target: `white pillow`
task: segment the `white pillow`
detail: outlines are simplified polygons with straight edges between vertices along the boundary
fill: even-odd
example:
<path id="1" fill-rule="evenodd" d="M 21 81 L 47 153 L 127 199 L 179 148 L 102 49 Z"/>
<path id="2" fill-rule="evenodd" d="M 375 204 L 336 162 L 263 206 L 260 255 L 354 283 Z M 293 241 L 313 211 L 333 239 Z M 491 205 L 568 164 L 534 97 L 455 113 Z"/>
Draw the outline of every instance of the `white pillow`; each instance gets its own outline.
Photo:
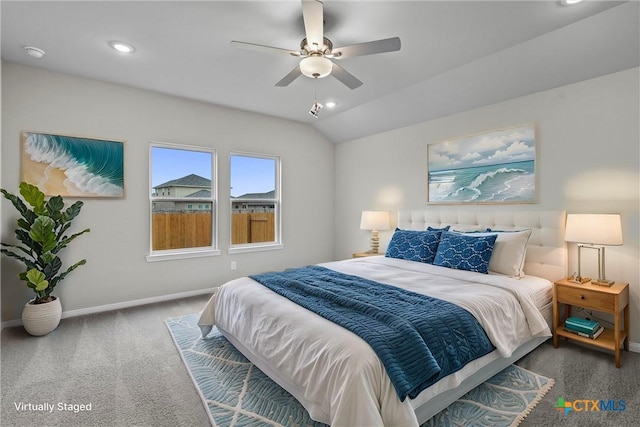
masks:
<path id="1" fill-rule="evenodd" d="M 487 228 L 479 225 L 454 225 L 456 226 L 452 226 L 451 231 L 462 233 L 470 233 L 483 232 L 487 231 Z"/>
<path id="2" fill-rule="evenodd" d="M 467 234 L 471 236 L 477 236 L 497 234 L 492 255 L 488 267 L 489 271 L 514 277 L 520 277 L 524 275 L 523 269 L 526 253 L 526 245 L 532 232 L 530 229 L 517 231 L 498 231 L 488 230 L 482 233 L 472 232 Z"/>

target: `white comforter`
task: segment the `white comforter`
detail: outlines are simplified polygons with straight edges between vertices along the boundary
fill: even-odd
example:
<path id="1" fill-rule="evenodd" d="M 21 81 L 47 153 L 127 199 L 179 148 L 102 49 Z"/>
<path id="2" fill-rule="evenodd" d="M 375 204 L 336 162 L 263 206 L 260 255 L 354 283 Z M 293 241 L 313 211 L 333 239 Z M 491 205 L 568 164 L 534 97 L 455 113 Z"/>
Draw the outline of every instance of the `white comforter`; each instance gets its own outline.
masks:
<path id="1" fill-rule="evenodd" d="M 199 322 L 205 336 L 214 324 L 234 342 L 254 363 L 288 390 L 304 405 L 313 419 L 335 426 L 414 426 L 418 425 L 410 400 L 400 401 L 382 364 L 369 345 L 351 332 L 301 307 L 252 280 L 245 277 L 224 284 L 207 304 L 201 314 Z M 533 337 L 544 337 L 552 335 L 543 317 L 536 308 L 530 295 L 519 286 L 519 280 L 503 276 L 474 273 L 414 262 L 382 257 L 368 257 L 320 264 L 334 270 L 363 277 L 455 303 L 472 313 L 482 325 L 501 357 L 509 357 L 516 348 Z"/>

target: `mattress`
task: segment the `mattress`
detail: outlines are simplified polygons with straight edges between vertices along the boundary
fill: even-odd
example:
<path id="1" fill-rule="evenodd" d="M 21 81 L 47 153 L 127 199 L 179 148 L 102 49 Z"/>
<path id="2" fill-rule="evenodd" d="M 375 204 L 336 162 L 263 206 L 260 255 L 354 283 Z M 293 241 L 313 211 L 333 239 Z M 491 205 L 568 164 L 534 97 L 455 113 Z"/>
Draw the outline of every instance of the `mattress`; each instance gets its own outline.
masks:
<path id="1" fill-rule="evenodd" d="M 533 276 L 525 276 L 517 280 L 518 284 L 517 285 L 523 288 L 531 297 L 536 307 L 541 310 L 550 303 L 552 302 L 553 294 L 553 285 L 549 280 Z"/>

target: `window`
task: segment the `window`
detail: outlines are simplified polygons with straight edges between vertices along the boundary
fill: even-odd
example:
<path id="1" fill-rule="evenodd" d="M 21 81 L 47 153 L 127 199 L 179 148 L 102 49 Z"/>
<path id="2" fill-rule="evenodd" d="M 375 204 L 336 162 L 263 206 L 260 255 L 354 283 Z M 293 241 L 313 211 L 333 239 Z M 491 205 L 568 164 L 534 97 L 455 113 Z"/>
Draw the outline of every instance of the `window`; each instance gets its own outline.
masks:
<path id="1" fill-rule="evenodd" d="M 151 232 L 150 253 L 146 260 L 151 261 L 218 254 L 216 242 L 216 186 L 212 179 L 215 169 L 215 151 L 210 149 L 154 142 L 150 144 L 150 200 Z"/>
<path id="2" fill-rule="evenodd" d="M 231 211 L 231 244 L 230 253 L 237 252 L 281 248 L 280 227 L 280 159 L 276 157 L 254 154 L 246 154 L 232 153 L 230 157 Z"/>

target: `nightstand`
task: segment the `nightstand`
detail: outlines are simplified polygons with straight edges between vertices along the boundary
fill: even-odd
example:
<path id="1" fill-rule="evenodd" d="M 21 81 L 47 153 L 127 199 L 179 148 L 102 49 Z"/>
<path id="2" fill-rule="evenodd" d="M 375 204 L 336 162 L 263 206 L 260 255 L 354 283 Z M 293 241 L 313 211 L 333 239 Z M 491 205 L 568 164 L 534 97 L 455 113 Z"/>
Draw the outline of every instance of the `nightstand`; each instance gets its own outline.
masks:
<path id="1" fill-rule="evenodd" d="M 385 254 L 381 253 L 362 252 L 355 252 L 357 253 L 353 253 L 352 256 L 354 258 L 366 257 L 373 256 L 382 256 Z"/>
<path id="2" fill-rule="evenodd" d="M 611 286 L 607 287 L 591 284 L 590 282 L 582 284 L 573 283 L 564 278 L 554 283 L 553 294 L 553 344 L 557 349 L 559 337 L 571 339 L 587 344 L 614 351 L 616 367 L 620 368 L 621 344 L 624 346 L 624 350 L 629 351 L 629 288 L 627 283 L 615 283 Z M 614 325 L 613 330 L 607 329 L 596 339 L 581 336 L 564 331 L 564 322 L 571 314 L 572 306 L 580 307 L 614 315 Z M 560 316 L 560 303 L 566 304 L 564 318 Z M 621 326 L 621 320 L 625 322 Z"/>

